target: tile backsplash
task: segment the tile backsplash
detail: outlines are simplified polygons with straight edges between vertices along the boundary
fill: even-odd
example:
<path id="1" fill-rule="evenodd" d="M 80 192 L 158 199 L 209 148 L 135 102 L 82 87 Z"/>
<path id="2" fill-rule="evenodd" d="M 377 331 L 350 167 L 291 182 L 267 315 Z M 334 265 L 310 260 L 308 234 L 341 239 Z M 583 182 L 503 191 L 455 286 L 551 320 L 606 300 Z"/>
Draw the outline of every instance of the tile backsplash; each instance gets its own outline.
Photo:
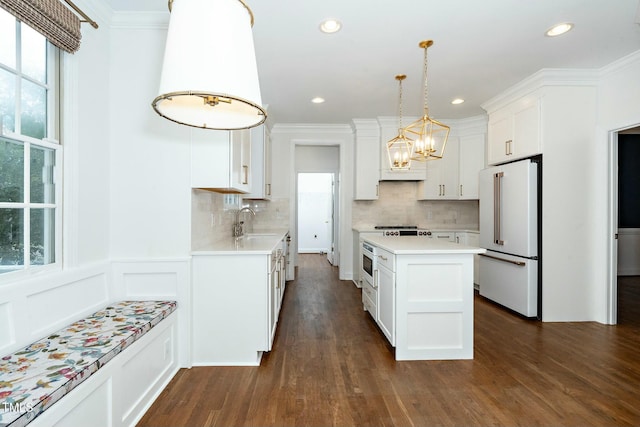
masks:
<path id="1" fill-rule="evenodd" d="M 477 230 L 479 226 L 479 205 L 477 200 L 467 200 L 463 201 L 451 200 L 431 200 L 425 201 L 417 200 L 417 182 L 409 181 L 380 181 L 378 200 L 368 201 L 352 201 L 352 227 L 372 227 L 376 225 L 416 225 L 422 228 L 433 229 L 472 229 Z"/>
<path id="2" fill-rule="evenodd" d="M 376 225 L 417 225 L 422 228 L 435 229 L 479 229 L 478 200 L 462 201 L 417 201 L 417 183 L 409 181 L 380 181 L 379 199 L 374 201 L 352 201 L 352 227 L 372 227 Z M 290 202 L 287 198 L 267 200 L 242 200 L 239 195 L 225 194 L 195 189 L 192 192 L 192 250 L 202 249 L 218 241 L 231 237 L 233 224 L 235 220 L 235 212 L 241 207 L 248 206 L 256 212 L 255 216 L 243 212 L 242 219 L 245 223 L 245 231 L 261 230 L 273 228 L 285 228 L 289 226 L 289 216 Z"/>
<path id="3" fill-rule="evenodd" d="M 231 238 L 236 212 L 240 207 L 248 206 L 256 212 L 255 217 L 248 213 L 243 213 L 241 218 L 245 223 L 245 231 L 249 231 L 272 228 L 286 228 L 289 224 L 289 199 L 274 199 L 270 201 L 258 200 L 242 200 L 239 194 L 224 194 L 203 190 L 193 189 L 192 194 L 192 203 L 191 246 L 193 250 L 205 248 L 218 241 Z"/>

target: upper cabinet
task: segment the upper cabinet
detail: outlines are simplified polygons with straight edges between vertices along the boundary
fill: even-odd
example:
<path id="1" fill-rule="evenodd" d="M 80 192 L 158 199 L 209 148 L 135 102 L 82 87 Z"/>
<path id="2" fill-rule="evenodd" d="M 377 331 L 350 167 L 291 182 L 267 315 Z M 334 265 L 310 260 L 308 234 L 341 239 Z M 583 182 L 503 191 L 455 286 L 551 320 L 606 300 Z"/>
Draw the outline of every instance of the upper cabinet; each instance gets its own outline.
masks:
<path id="1" fill-rule="evenodd" d="M 455 200 L 459 198 L 458 192 L 459 172 L 459 142 L 458 138 L 454 136 L 450 136 L 447 142 L 443 158 L 435 160 L 431 160 L 421 163 L 426 166 L 426 178 L 418 183 L 418 199 L 423 200 L 427 199 L 431 200 L 436 199 L 451 199 Z"/>
<path id="2" fill-rule="evenodd" d="M 378 117 L 378 121 L 380 129 L 379 149 L 380 151 L 380 180 L 410 180 L 417 181 L 424 180 L 426 175 L 426 162 L 412 161 L 410 169 L 397 169 L 391 170 L 387 152 L 387 142 L 397 136 L 399 131 L 398 127 L 399 125 L 397 117 Z M 406 126 L 418 119 L 414 117 L 403 118 L 403 126 Z"/>
<path id="3" fill-rule="evenodd" d="M 541 103 L 539 95 L 534 94 L 524 97 L 490 113 L 488 128 L 487 163 L 492 165 L 532 156 L 542 152 L 540 119 L 541 115 Z"/>
<path id="4" fill-rule="evenodd" d="M 251 141 L 249 129 L 229 131 L 214 131 L 197 128 L 193 128 L 191 132 L 191 188 L 198 188 L 212 191 L 238 193 L 248 193 L 251 189 Z"/>
<path id="5" fill-rule="evenodd" d="M 478 174 L 485 166 L 485 143 L 487 131 L 487 116 L 479 116 L 460 120 L 450 120 L 445 123 L 452 127 L 442 159 L 425 161 L 426 172 L 424 180 L 418 183 L 418 200 L 465 200 L 478 199 Z"/>
<path id="6" fill-rule="evenodd" d="M 380 128 L 377 120 L 373 119 L 353 119 L 353 125 L 355 132 L 354 157 L 354 200 L 374 200 L 378 199 L 378 195 L 380 175 Z"/>
<path id="7" fill-rule="evenodd" d="M 264 124 L 250 129 L 251 141 L 251 193 L 242 197 L 246 199 L 263 199 L 267 200 L 271 199 L 272 189 L 271 176 L 272 178 L 271 153 L 271 142 L 268 129 Z"/>

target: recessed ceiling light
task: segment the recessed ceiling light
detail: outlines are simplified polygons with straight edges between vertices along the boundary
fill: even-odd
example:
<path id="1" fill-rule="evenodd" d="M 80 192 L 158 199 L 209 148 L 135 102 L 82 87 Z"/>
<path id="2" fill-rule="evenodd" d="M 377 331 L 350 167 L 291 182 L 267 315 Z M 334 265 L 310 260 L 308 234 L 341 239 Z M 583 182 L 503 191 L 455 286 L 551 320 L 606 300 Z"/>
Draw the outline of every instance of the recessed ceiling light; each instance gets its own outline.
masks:
<path id="1" fill-rule="evenodd" d="M 460 98 L 457 98 L 453 100 L 452 99 L 451 104 L 456 105 L 461 104 L 465 102 L 465 100 Z"/>
<path id="2" fill-rule="evenodd" d="M 545 34 L 546 36 L 553 37 L 558 36 L 564 34 L 569 31 L 573 28 L 573 24 L 571 23 L 562 23 L 554 26 L 547 30 Z"/>
<path id="3" fill-rule="evenodd" d="M 325 99 L 321 97 L 316 97 L 312 99 L 311 102 L 316 104 L 320 104 L 325 102 Z"/>
<path id="4" fill-rule="evenodd" d="M 320 24 L 320 30 L 325 33 L 333 33 L 337 32 L 341 29 L 341 25 L 340 21 L 333 19 L 327 19 Z"/>

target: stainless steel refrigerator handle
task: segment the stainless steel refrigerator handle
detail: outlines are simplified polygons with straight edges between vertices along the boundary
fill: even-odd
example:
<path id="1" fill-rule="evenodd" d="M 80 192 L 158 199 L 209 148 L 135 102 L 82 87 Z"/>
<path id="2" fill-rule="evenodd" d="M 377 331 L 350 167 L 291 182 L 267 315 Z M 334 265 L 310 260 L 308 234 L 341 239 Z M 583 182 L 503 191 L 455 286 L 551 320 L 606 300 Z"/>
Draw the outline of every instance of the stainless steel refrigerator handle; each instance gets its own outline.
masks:
<path id="1" fill-rule="evenodd" d="M 526 264 L 525 262 L 521 261 L 515 261 L 502 258 L 490 255 L 482 254 L 478 254 L 481 256 L 493 259 L 500 261 L 511 263 L 520 266 L 525 266 Z"/>
<path id="2" fill-rule="evenodd" d="M 501 179 L 504 175 L 504 172 L 499 172 L 494 174 L 494 243 L 498 245 L 503 245 L 504 242 L 501 238 L 500 232 L 501 214 Z"/>

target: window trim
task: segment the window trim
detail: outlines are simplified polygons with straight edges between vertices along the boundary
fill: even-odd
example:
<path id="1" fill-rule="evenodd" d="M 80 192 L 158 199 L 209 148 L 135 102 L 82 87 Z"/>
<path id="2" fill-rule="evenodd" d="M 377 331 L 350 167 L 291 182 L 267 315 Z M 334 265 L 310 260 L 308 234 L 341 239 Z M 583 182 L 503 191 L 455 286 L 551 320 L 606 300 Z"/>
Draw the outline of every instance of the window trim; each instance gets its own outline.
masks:
<path id="1" fill-rule="evenodd" d="M 32 209 L 49 208 L 55 208 L 54 219 L 55 223 L 54 262 L 43 265 L 32 265 L 30 256 L 25 257 L 23 268 L 0 273 L 0 286 L 27 278 L 63 270 L 63 206 L 63 146 L 58 139 L 61 133 L 62 113 L 62 105 L 61 80 L 63 73 L 63 61 L 62 52 L 47 40 L 46 46 L 47 62 L 47 81 L 43 86 L 47 91 L 45 128 L 47 137 L 40 139 L 5 130 L 0 125 L 0 134 L 3 138 L 21 143 L 26 145 L 25 154 L 24 181 L 26 186 L 30 179 L 30 148 L 34 146 L 54 150 L 55 164 L 53 170 L 53 178 L 55 186 L 55 203 L 38 203 L 33 206 L 30 201 L 30 191 L 25 190 L 25 200 L 20 203 L 0 202 L 0 208 L 11 208 L 28 209 L 24 219 L 24 225 L 25 245 L 30 242 L 30 213 Z M 42 82 L 38 82 L 23 74 L 18 62 L 15 69 L 0 66 L 18 77 L 20 81 L 23 77 L 42 86 Z M 16 59 L 20 61 L 20 36 L 19 25 L 27 25 L 22 21 L 18 26 L 16 19 Z M 20 124 L 20 109 L 15 105 L 16 124 Z M 16 102 L 20 99 L 16 95 Z M 19 85 L 15 91 L 18 93 Z"/>

